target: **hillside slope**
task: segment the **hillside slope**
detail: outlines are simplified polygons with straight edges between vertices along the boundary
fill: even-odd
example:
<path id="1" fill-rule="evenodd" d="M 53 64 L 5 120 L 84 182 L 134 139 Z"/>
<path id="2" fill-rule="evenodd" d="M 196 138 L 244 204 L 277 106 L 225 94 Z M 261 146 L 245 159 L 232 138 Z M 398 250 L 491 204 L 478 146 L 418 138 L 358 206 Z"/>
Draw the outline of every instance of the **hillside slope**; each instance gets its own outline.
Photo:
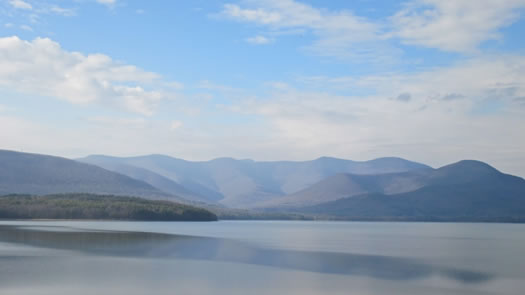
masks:
<path id="1" fill-rule="evenodd" d="M 14 195 L 0 196 L 0 219 L 81 219 L 104 220 L 129 220 L 152 221 L 217 221 L 217 216 L 208 210 L 169 201 L 149 200 L 139 198 L 109 195 L 75 194 L 61 194 L 57 195 L 34 196 L 26 195 Z"/>
<path id="2" fill-rule="evenodd" d="M 437 169 L 422 169 L 399 173 L 394 173 L 370 175 L 338 174 L 327 178 L 305 189 L 293 194 L 274 199 L 270 201 L 258 204 L 259 207 L 292 207 L 309 206 L 336 200 L 342 198 L 374 193 L 389 195 L 399 194 L 414 191 L 431 185 L 444 186 L 474 182 L 492 181 L 492 178 L 497 178 L 503 174 L 487 164 L 479 161 L 466 160 Z"/>
<path id="3" fill-rule="evenodd" d="M 412 191 L 392 194 L 388 195 L 380 192 L 371 192 L 314 205 L 293 209 L 297 212 L 333 216 L 348 219 L 381 220 L 454 220 L 477 221 L 525 221 L 525 180 L 521 178 L 502 173 L 484 163 L 475 161 L 463 161 L 434 170 L 426 175 L 422 187 Z"/>
<path id="4" fill-rule="evenodd" d="M 139 196 L 149 198 L 180 199 L 176 197 L 163 192 L 147 183 L 92 165 L 58 157 L 43 155 L 0 150 L 0 195 L 11 194 L 27 194 L 40 195 L 62 193 L 87 193 L 121 195 Z"/>

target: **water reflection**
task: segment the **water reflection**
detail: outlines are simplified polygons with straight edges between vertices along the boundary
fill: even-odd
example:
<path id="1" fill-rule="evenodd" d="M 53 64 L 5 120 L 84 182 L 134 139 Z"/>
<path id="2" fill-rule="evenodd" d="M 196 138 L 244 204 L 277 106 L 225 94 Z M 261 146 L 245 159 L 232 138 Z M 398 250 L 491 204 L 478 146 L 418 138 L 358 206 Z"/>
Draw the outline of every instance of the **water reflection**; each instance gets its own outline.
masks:
<path id="1" fill-rule="evenodd" d="M 393 280 L 405 280 L 422 279 L 434 275 L 441 275 L 459 282 L 471 284 L 485 282 L 493 277 L 489 274 L 481 272 L 439 267 L 413 259 L 374 255 L 365 255 L 341 253 L 265 249 L 226 239 L 197 237 L 156 233 L 113 231 L 85 231 L 63 227 L 36 227 L 10 226 L 0 225 L 0 242 L 13 243 L 45 248 L 79 251 L 87 254 L 126 257 L 172 258 L 217 261 L 260 265 L 320 273 L 365 276 L 375 278 Z M 0 257 L 0 259 L 9 259 L 9 257 Z"/>

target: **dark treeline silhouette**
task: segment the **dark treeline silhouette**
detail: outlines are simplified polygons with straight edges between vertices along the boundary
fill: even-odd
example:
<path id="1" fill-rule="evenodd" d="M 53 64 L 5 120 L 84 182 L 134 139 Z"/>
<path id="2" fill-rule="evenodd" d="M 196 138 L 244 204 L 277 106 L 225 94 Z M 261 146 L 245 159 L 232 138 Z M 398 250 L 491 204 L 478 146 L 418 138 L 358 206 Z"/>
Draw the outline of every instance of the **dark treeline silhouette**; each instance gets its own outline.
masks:
<path id="1" fill-rule="evenodd" d="M 208 210 L 168 201 L 161 201 L 147 200 L 139 198 L 108 195 L 78 194 L 58 194 L 42 196 L 22 195 L 8 195 L 0 197 L 0 219 L 85 219 L 118 220 L 163 221 L 217 221 L 217 216 Z"/>

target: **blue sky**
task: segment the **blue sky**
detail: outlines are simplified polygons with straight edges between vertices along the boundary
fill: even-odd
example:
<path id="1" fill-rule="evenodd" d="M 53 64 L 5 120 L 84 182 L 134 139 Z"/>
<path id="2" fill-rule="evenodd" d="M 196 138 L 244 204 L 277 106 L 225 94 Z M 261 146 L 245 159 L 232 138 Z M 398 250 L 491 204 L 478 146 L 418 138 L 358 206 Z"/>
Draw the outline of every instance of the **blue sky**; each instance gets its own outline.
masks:
<path id="1" fill-rule="evenodd" d="M 465 158 L 483 160 L 506 172 L 525 176 L 525 37 L 524 0 L 479 0 L 449 1 L 427 0 L 391 1 L 366 0 L 354 1 L 235 0 L 228 1 L 28 0 L 5 0 L 0 3 L 0 148 L 75 157 L 98 153 L 124 156 L 157 153 L 193 160 L 203 160 L 224 156 L 262 160 L 303 160 L 326 156 L 363 160 L 385 156 L 399 156 L 438 167 Z"/>

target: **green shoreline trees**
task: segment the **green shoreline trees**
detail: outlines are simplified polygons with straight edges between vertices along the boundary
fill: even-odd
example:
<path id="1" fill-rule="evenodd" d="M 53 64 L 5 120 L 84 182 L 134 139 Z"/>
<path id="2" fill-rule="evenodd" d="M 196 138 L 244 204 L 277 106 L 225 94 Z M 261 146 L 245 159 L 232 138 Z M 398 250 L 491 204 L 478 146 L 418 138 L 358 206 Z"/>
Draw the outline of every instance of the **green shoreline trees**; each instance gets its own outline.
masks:
<path id="1" fill-rule="evenodd" d="M 43 196 L 21 195 L 8 195 L 0 197 L 0 219 L 79 219 L 157 221 L 217 221 L 217 216 L 213 213 L 204 209 L 169 201 L 149 200 L 133 197 L 128 197 L 109 195 L 79 194 L 56 194 Z"/>

